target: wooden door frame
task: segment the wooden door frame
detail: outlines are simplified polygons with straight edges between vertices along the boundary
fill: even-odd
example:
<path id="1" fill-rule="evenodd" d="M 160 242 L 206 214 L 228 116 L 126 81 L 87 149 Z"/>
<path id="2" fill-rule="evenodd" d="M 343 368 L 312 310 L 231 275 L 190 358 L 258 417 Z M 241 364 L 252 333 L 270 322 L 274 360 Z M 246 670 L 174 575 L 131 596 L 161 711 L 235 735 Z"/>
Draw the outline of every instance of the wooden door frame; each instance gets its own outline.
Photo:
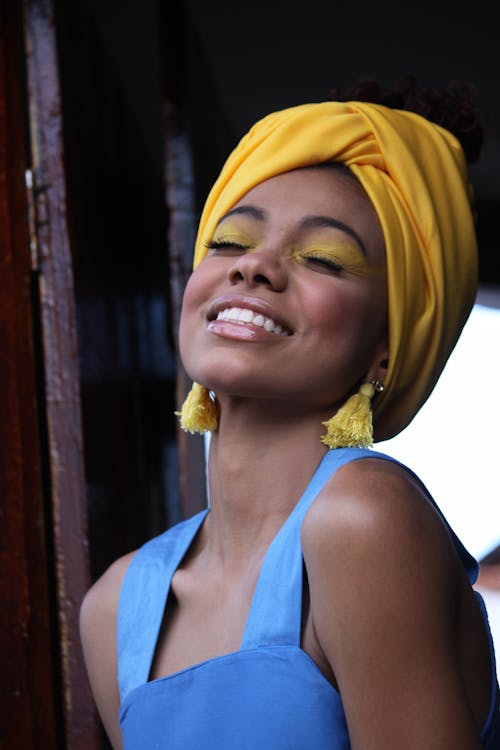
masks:
<path id="1" fill-rule="evenodd" d="M 78 370 L 71 260 L 66 222 L 62 129 L 53 9 L 50 0 L 0 1 L 0 266 L 1 270 L 0 341 L 1 352 L 0 395 L 2 414 L 0 425 L 1 563 L 2 618 L 0 628 L 3 668 L 6 678 L 0 736 L 10 749 L 43 747 L 93 750 L 98 747 L 97 721 L 84 669 L 78 634 L 78 613 L 81 600 L 89 584 Z"/>
<path id="2" fill-rule="evenodd" d="M 53 595 L 50 572 L 39 407 L 38 399 L 36 335 L 33 322 L 33 291 L 24 171 L 26 167 L 24 92 L 22 35 L 19 8 L 8 0 L 0 0 L 0 348 L 2 364 L 0 368 L 0 595 L 1 599 L 0 640 L 3 680 L 0 738 L 10 749 L 61 746 L 56 695 L 57 660 L 52 657 L 57 641 L 51 617 Z"/>
<path id="3" fill-rule="evenodd" d="M 44 371 L 44 394 L 52 523 L 59 646 L 61 693 L 65 746 L 74 750 L 97 747 L 96 719 L 82 657 L 78 626 L 79 607 L 89 584 L 89 568 L 87 544 L 86 502 L 80 410 L 80 391 L 72 262 L 66 214 L 66 196 L 63 149 L 63 127 L 53 0 L 23 0 L 26 61 L 26 78 L 29 119 L 31 201 L 31 243 L 38 281 L 39 309 Z"/>

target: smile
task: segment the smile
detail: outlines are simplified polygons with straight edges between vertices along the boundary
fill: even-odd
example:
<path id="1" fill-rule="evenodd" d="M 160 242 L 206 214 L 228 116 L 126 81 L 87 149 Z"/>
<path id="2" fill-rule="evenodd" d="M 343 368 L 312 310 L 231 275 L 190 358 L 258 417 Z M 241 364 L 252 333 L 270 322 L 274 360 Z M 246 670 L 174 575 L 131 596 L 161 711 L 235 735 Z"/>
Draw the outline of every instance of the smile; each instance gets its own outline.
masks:
<path id="1" fill-rule="evenodd" d="M 221 320 L 229 321 L 243 325 L 252 325 L 261 327 L 269 333 L 288 337 L 291 333 L 278 324 L 271 318 L 246 308 L 231 307 L 222 310 L 218 313 L 216 319 Z"/>

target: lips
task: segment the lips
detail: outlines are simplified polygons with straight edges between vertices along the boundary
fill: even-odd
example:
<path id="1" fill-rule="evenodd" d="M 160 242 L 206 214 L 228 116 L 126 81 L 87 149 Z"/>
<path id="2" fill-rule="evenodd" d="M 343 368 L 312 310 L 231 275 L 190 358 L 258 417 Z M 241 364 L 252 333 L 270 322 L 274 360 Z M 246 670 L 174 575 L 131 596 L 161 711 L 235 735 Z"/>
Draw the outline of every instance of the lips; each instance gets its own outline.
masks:
<path id="1" fill-rule="evenodd" d="M 225 297 L 214 301 L 209 310 L 208 321 L 226 321 L 243 326 L 250 326 L 261 328 L 268 333 L 283 336 L 292 336 L 292 330 L 276 314 L 265 301 L 255 298 L 234 298 Z"/>

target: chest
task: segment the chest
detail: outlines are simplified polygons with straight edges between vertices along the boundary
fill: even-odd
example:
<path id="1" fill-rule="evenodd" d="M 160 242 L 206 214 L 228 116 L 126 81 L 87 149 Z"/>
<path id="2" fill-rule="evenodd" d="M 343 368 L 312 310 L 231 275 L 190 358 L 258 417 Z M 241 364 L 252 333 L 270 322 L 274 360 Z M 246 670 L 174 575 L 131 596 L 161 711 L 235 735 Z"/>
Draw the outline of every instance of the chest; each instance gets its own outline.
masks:
<path id="1" fill-rule="evenodd" d="M 151 670 L 150 679 L 157 679 L 214 658 L 239 651 L 241 647 L 258 577 L 258 570 L 251 571 L 235 583 L 205 579 L 201 580 L 187 571 L 178 570 L 173 577 Z M 315 634 L 312 614 L 310 610 L 307 580 L 305 576 L 302 595 L 301 628 L 301 647 L 313 660 L 327 679 L 335 685 L 335 680 Z"/>
<path id="2" fill-rule="evenodd" d="M 258 573 L 249 573 L 237 582 L 226 581 L 222 578 L 216 580 L 208 576 L 201 576 L 188 570 L 177 570 L 173 577 L 157 643 L 150 678 L 155 679 L 182 670 L 188 667 L 240 649 Z"/>

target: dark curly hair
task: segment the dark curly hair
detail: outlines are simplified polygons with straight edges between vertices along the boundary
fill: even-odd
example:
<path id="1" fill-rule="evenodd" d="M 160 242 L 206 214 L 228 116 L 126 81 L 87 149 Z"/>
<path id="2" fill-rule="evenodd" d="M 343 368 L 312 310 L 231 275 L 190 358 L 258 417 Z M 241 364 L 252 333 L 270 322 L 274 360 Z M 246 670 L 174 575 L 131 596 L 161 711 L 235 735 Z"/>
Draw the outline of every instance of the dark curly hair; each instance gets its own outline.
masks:
<path id="1" fill-rule="evenodd" d="M 329 99 L 336 101 L 345 101 L 354 100 L 380 104 L 393 108 L 412 111 L 445 128 L 455 136 L 461 144 L 468 164 L 472 164 L 478 159 L 483 142 L 484 130 L 480 117 L 478 106 L 475 102 L 476 91 L 473 85 L 466 82 L 452 81 L 444 88 L 423 87 L 417 84 L 415 77 L 408 75 L 401 78 L 392 88 L 384 88 L 375 80 L 361 79 L 347 86 L 334 85 L 329 92 Z"/>

